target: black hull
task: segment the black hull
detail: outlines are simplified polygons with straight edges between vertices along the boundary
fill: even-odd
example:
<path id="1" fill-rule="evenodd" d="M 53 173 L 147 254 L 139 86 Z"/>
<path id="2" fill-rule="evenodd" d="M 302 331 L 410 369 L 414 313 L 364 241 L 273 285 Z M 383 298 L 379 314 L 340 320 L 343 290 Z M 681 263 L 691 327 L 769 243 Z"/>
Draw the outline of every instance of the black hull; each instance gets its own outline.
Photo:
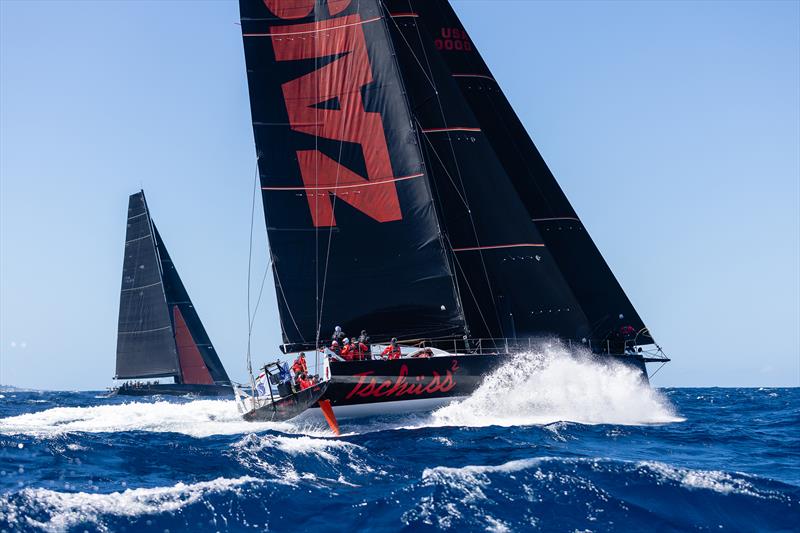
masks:
<path id="1" fill-rule="evenodd" d="M 384 360 L 341 362 L 332 361 L 330 365 L 332 377 L 327 391 L 320 399 L 330 401 L 333 408 L 374 405 L 374 412 L 381 412 L 381 405 L 395 402 L 426 403 L 412 400 L 424 400 L 445 402 L 449 399 L 469 396 L 479 387 L 485 377 L 509 360 L 510 354 L 486 354 L 482 355 L 465 355 L 439 356 L 428 358 L 408 358 L 388 361 Z M 641 358 L 626 356 L 606 356 L 615 361 L 630 365 L 640 371 L 643 380 L 648 381 L 644 362 Z"/>
<path id="2" fill-rule="evenodd" d="M 461 355 L 403 359 L 342 362 L 331 362 L 331 383 L 322 399 L 329 399 L 333 408 L 345 406 L 414 400 L 442 399 L 468 396 L 479 386 L 485 376 L 506 361 L 506 356 L 491 354 L 487 355 Z"/>
<path id="3" fill-rule="evenodd" d="M 140 396 L 163 395 L 184 396 L 188 395 L 197 396 L 222 397 L 229 397 L 233 396 L 233 390 L 231 386 L 217 385 L 181 384 L 141 384 L 139 385 L 124 385 L 113 390 L 111 394 L 125 396 Z"/>
<path id="4" fill-rule="evenodd" d="M 245 413 L 242 417 L 248 421 L 283 421 L 296 417 L 317 403 L 325 393 L 329 385 L 329 381 L 300 391 L 276 402 Z"/>

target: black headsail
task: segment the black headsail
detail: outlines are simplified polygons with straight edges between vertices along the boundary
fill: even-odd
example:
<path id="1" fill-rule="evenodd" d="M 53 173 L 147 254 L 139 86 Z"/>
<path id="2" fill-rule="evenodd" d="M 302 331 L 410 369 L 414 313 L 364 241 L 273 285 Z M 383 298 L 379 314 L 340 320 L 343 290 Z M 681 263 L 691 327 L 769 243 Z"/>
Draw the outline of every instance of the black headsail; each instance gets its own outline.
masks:
<path id="1" fill-rule="evenodd" d="M 314 343 L 320 330 L 339 325 L 352 334 L 367 328 L 373 339 L 460 336 L 465 333 L 465 322 L 444 242 L 442 238 L 425 166 L 379 0 L 240 0 L 240 11 L 259 173 L 284 341 L 290 344 Z"/>
<path id="2" fill-rule="evenodd" d="M 387 1 L 391 17 L 391 31 L 419 130 L 422 136 L 426 159 L 449 243 L 452 247 L 459 278 L 459 285 L 471 334 L 480 337 L 503 337 L 553 335 L 568 338 L 584 338 L 590 334 L 589 323 L 537 226 L 532 221 L 510 177 L 495 152 L 492 142 L 463 96 L 446 63 L 439 53 L 434 40 L 427 37 L 427 25 L 439 27 L 440 21 L 427 15 L 427 10 L 418 9 L 436 2 Z"/>
<path id="3" fill-rule="evenodd" d="M 150 216 L 143 191 L 129 197 L 129 202 L 119 319 L 116 370 L 116 379 L 172 377 L 179 383 L 229 385 L 230 381 L 212 345 L 163 242 Z"/>
<path id="4" fill-rule="evenodd" d="M 119 379 L 181 376 L 171 318 L 166 303 L 160 263 L 156 248 L 152 225 L 143 191 L 130 196 L 129 201 L 125 248 L 121 289 L 115 378 Z"/>
<path id="5" fill-rule="evenodd" d="M 643 322 L 600 253 L 486 65 L 447 0 L 391 0 L 387 2 L 397 14 L 406 13 L 410 18 L 394 20 L 414 25 L 414 36 L 435 49 L 434 55 L 441 60 L 451 81 L 458 89 L 475 119 L 470 125 L 479 128 L 527 211 L 528 216 L 536 225 L 545 245 L 589 321 L 593 338 L 603 338 L 623 324 L 633 326 L 639 333 L 637 340 L 642 345 L 652 341 Z"/>
<path id="6" fill-rule="evenodd" d="M 156 245 L 161 265 L 167 306 L 170 311 L 181 365 L 183 382 L 204 383 L 209 384 L 207 373 L 215 385 L 230 385 L 230 380 L 219 358 L 188 294 L 155 224 L 153 224 Z M 180 331 L 184 323 L 189 336 Z M 203 367 L 208 370 L 205 373 Z"/>

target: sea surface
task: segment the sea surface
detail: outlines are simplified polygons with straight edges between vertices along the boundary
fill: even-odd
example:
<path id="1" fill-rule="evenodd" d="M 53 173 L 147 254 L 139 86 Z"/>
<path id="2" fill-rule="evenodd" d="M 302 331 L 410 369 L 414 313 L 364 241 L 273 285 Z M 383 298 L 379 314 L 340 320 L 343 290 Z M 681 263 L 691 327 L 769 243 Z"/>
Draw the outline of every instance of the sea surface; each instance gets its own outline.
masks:
<path id="1" fill-rule="evenodd" d="M 355 531 L 800 531 L 800 389 L 649 389 L 630 370 L 557 354 L 527 354 L 492 376 L 470 397 L 430 413 L 342 422 L 342 437 L 334 437 L 326 427 L 310 419 L 278 424 L 242 422 L 233 401 L 162 398 L 139 399 L 107 398 L 102 391 L 57 392 L 5 390 L 0 393 L 0 531 Z"/>

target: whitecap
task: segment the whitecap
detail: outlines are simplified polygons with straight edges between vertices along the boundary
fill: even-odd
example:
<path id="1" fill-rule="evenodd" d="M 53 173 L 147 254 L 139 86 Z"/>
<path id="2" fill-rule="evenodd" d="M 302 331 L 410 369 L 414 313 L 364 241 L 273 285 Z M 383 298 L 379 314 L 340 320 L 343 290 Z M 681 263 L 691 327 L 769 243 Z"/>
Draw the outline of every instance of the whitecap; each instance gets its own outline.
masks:
<path id="1" fill-rule="evenodd" d="M 663 480 L 669 480 L 678 483 L 682 486 L 691 489 L 699 489 L 710 490 L 722 494 L 738 494 L 763 499 L 782 499 L 785 497 L 778 492 L 762 490 L 756 487 L 745 478 L 747 474 L 737 473 L 737 478 L 723 471 L 694 469 L 672 466 L 658 461 L 645 461 L 637 463 L 639 467 L 647 469 Z"/>
<path id="2" fill-rule="evenodd" d="M 228 492 L 239 495 L 244 485 L 261 482 L 255 478 L 244 476 L 235 479 L 219 478 L 213 480 L 189 484 L 179 483 L 170 487 L 140 488 L 110 493 L 62 492 L 41 488 L 25 488 L 16 495 L 6 494 L 0 498 L 6 521 L 10 523 L 18 523 L 23 519 L 28 526 L 55 532 L 65 531 L 79 524 L 91 524 L 103 531 L 108 531 L 108 527 L 102 522 L 104 516 L 131 517 L 164 513 L 173 513 L 184 507 L 200 501 L 209 494 Z M 47 521 L 41 521 L 31 518 L 32 511 L 47 515 Z"/>

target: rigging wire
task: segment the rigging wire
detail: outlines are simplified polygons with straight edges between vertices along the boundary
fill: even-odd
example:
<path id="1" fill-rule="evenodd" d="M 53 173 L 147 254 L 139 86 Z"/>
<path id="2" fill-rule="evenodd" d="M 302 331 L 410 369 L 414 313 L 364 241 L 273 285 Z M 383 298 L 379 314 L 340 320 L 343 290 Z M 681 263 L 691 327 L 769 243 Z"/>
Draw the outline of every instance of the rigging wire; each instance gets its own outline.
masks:
<path id="1" fill-rule="evenodd" d="M 248 261 L 247 284 L 247 310 L 248 326 L 247 349 L 246 357 L 247 363 L 247 370 L 249 375 L 251 388 L 251 396 L 253 399 L 253 408 L 255 408 L 255 379 L 253 374 L 252 365 L 251 348 L 252 328 L 251 307 L 250 303 L 251 287 L 252 253 L 253 245 L 252 240 L 253 236 L 254 220 L 255 202 L 257 187 L 259 179 L 258 158 L 255 167 L 251 208 L 250 228 L 248 246 Z"/>
<path id="2" fill-rule="evenodd" d="M 251 207 L 250 230 L 248 257 L 247 296 L 248 329 L 247 348 L 247 367 L 252 382 L 253 378 L 251 348 L 252 333 L 255 321 L 262 297 L 267 275 L 272 264 L 272 257 L 270 257 L 265 267 L 255 305 L 251 310 L 251 280 L 252 266 L 253 244 L 253 238 L 255 211 L 255 204 L 258 188 L 259 177 L 258 164 L 256 166 Z"/>
<path id="3" fill-rule="evenodd" d="M 432 87 L 443 125 L 447 125 L 446 117 L 438 89 L 431 77 L 422 64 L 394 18 L 389 16 L 426 79 Z M 472 231 L 477 245 L 481 246 L 471 209 L 466 198 L 466 190 L 450 132 L 446 132 L 448 142 L 453 159 L 453 163 L 464 195 L 459 194 L 466 207 Z M 499 312 L 491 281 L 482 250 L 478 251 L 484 276 L 492 301 L 492 305 L 497 321 L 501 336 L 504 336 L 502 323 Z M 419 41 L 420 47 L 430 70 L 430 63 L 417 22 L 413 22 Z M 448 177 L 458 192 L 458 188 L 453 181 L 431 141 L 423 131 L 423 134 L 442 165 Z M 409 10 L 412 5 L 409 1 Z M 382 3 L 386 9 L 385 3 Z"/>
<path id="4" fill-rule="evenodd" d="M 329 224 L 325 258 L 325 264 L 323 272 L 323 278 L 321 295 L 319 295 L 316 334 L 316 346 L 318 347 L 320 343 L 321 324 L 322 320 L 326 291 L 333 230 L 334 228 L 332 219 Z M 341 121 L 337 159 L 336 176 L 334 187 L 338 188 L 340 176 L 340 171 L 342 167 L 341 163 L 344 144 L 344 133 L 346 121 Z M 338 195 L 334 193 L 331 202 L 331 217 L 334 218 L 335 209 Z M 345 74 L 345 79 L 349 78 L 353 62 L 348 62 Z M 315 365 L 318 366 L 319 350 L 315 357 Z M 356 7 L 357 13 L 360 9 L 360 0 L 358 0 Z"/>

